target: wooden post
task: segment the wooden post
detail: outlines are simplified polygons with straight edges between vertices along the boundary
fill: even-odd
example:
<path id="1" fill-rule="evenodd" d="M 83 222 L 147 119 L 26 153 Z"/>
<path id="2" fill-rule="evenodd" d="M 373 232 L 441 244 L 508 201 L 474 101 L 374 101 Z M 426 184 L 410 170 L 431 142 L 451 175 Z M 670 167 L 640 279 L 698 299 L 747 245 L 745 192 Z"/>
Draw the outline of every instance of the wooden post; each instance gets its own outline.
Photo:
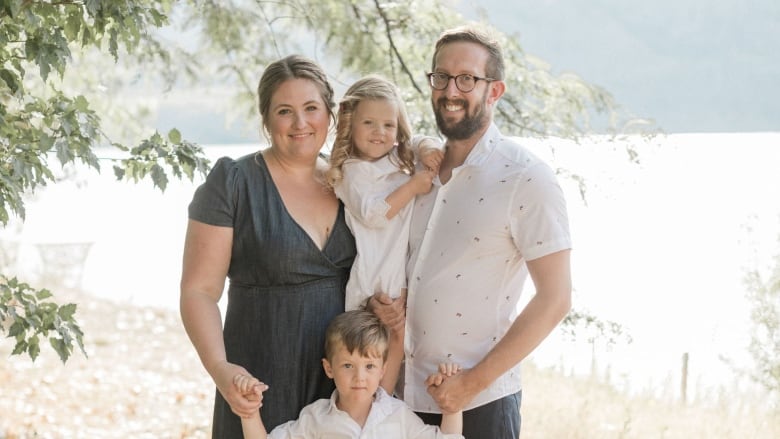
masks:
<path id="1" fill-rule="evenodd" d="M 688 369 L 689 353 L 685 352 L 682 357 L 682 365 L 681 388 L 680 390 L 681 394 L 681 401 L 684 406 L 687 402 L 687 387 L 688 373 Z"/>

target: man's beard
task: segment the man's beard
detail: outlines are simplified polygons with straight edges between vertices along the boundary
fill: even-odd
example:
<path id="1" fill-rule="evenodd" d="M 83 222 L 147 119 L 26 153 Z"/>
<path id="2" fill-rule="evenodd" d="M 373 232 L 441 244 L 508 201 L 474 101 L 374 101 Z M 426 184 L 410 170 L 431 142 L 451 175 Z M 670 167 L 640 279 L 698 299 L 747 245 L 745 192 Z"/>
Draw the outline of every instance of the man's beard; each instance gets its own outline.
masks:
<path id="1" fill-rule="evenodd" d="M 440 131 L 446 138 L 454 140 L 462 140 L 467 139 L 484 128 L 487 123 L 488 118 L 485 113 L 486 107 L 486 95 L 473 115 L 469 113 L 469 105 L 467 101 L 463 100 L 449 100 L 445 98 L 440 98 L 434 108 L 434 112 L 437 124 Z M 465 115 L 463 119 L 456 123 L 448 125 L 441 113 L 448 102 L 452 103 L 456 103 L 463 106 Z"/>

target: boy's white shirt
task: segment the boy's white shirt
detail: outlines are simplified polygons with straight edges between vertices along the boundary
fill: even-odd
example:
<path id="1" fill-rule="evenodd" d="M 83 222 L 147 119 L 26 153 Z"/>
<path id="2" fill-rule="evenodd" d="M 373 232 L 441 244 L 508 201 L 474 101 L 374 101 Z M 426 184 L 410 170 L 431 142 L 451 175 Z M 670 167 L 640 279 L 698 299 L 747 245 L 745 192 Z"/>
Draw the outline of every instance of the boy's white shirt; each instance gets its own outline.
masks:
<path id="1" fill-rule="evenodd" d="M 427 425 L 403 402 L 389 395 L 380 386 L 377 390 L 367 419 L 362 429 L 348 414 L 337 407 L 338 390 L 334 391 L 329 399 L 321 399 L 307 406 L 302 410 L 298 419 L 278 426 L 268 435 L 272 439 L 289 439 L 303 437 L 310 439 L 358 438 L 363 439 L 395 439 L 399 438 L 418 439 L 463 439 L 463 435 L 442 433 L 438 426 Z"/>

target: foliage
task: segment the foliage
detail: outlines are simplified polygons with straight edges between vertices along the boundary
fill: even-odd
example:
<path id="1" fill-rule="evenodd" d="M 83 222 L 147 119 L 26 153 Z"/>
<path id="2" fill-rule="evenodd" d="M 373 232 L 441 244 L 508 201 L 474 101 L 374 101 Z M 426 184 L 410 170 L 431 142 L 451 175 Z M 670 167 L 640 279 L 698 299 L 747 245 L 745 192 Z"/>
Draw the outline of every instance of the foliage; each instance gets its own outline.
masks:
<path id="1" fill-rule="evenodd" d="M 373 0 L 308 0 L 201 2 L 191 1 L 181 6 L 182 29 L 201 29 L 197 46 L 202 58 L 207 58 L 222 81 L 237 84 L 236 101 L 243 103 L 244 114 L 256 116 L 253 108 L 255 82 L 264 65 L 285 54 L 302 50 L 302 41 L 312 44 L 321 62 L 332 64 L 328 70 L 336 83 L 348 85 L 359 76 L 370 72 L 379 73 L 395 81 L 403 92 L 416 130 L 430 133 L 436 129 L 429 101 L 429 89 L 424 75 L 430 68 L 433 44 L 442 30 L 464 23 L 464 18 L 445 3 L 416 0 L 377 1 Z M 503 45 L 507 67 L 507 92 L 499 103 L 497 121 L 508 135 L 547 135 L 575 138 L 592 130 L 594 116 L 603 115 L 604 123 L 612 133 L 646 128 L 648 122 L 627 117 L 619 111 L 610 94 L 601 88 L 587 83 L 574 74 L 553 75 L 545 62 L 524 53 L 517 38 L 491 29 Z M 301 37 L 294 40 L 288 37 L 294 32 Z"/>
<path id="2" fill-rule="evenodd" d="M 762 276 L 758 270 L 753 270 L 747 273 L 745 281 L 748 288 L 747 297 L 751 305 L 751 311 L 750 315 L 752 323 L 751 339 L 748 350 L 755 364 L 750 373 L 750 378 L 776 396 L 780 402 L 780 253 L 774 257 L 774 266 L 769 276 Z"/>
<path id="3" fill-rule="evenodd" d="M 612 321 L 605 321 L 584 310 L 572 310 L 564 319 L 561 326 L 561 330 L 566 336 L 572 339 L 585 338 L 588 343 L 593 344 L 599 341 L 605 341 L 609 347 L 620 342 L 632 343 L 632 338 L 619 323 Z"/>
<path id="4" fill-rule="evenodd" d="M 28 285 L 20 282 L 15 278 L 8 280 L 0 276 L 0 328 L 3 332 L 7 332 L 7 336 L 15 338 L 16 344 L 11 355 L 18 355 L 26 352 L 34 362 L 40 352 L 40 337 L 47 337 L 50 345 L 59 355 L 62 362 L 66 362 L 73 350 L 74 342 L 78 345 L 82 352 L 86 356 L 83 344 L 83 333 L 75 321 L 74 316 L 77 306 L 72 303 L 60 306 L 48 300 L 53 296 L 47 289 L 35 291 Z M 50 331 L 55 334 L 49 336 Z"/>
<path id="5" fill-rule="evenodd" d="M 57 87 L 53 73 L 62 78 L 66 71 L 73 50 L 84 50 L 89 47 L 106 51 L 117 61 L 121 48 L 130 52 L 148 38 L 148 28 L 163 26 L 167 21 L 164 11 L 170 9 L 170 1 L 100 1 L 96 0 L 55 2 L 22 0 L 0 0 L 0 223 L 7 226 L 11 212 L 24 219 L 24 195 L 55 180 L 49 161 L 55 157 L 63 167 L 69 163 L 80 162 L 99 170 L 101 165 L 95 151 L 100 145 L 110 145 L 127 156 L 113 160 L 116 177 L 135 181 L 149 175 L 155 186 L 165 189 L 168 181 L 164 165 L 177 177 L 194 177 L 195 172 L 205 173 L 208 165 L 199 146 L 183 140 L 178 130 L 171 130 L 165 138 L 156 132 L 134 149 L 110 140 L 102 132 L 100 118 L 83 95 L 69 96 Z M 75 320 L 75 304 L 60 306 L 44 300 L 52 296 L 46 288 L 35 292 L 26 283 L 1 278 L 2 292 L 0 299 L 0 316 L 8 325 L 8 335 L 17 339 L 13 355 L 27 352 L 33 360 L 38 356 L 40 338 L 55 330 L 60 337 L 49 337 L 50 344 L 65 362 L 73 350 L 73 343 L 77 343 L 83 352 L 82 333 Z"/>
<path id="6" fill-rule="evenodd" d="M 128 1 L 101 2 L 96 0 L 59 2 L 1 0 L 0 9 L 0 223 L 7 224 L 10 212 L 24 218 L 23 194 L 55 180 L 48 161 L 55 157 L 62 165 L 78 161 L 99 170 L 101 165 L 93 149 L 101 145 L 108 145 L 130 154 L 115 165 L 117 177 L 130 179 L 149 174 L 156 186 L 164 188 L 167 180 L 163 165 L 172 167 L 174 175 L 192 178 L 195 171 L 205 173 L 207 165 L 198 146 L 182 140 L 178 132 L 172 132 L 165 138 L 156 133 L 142 142 L 143 148 L 130 148 L 105 137 L 101 128 L 101 120 L 83 95 L 69 96 L 57 88 L 52 73 L 62 77 L 66 71 L 72 50 L 93 47 L 107 51 L 116 61 L 120 54 L 120 48 L 130 51 L 148 38 L 148 28 L 163 26 L 167 21 L 163 12 L 170 7 L 168 0 L 138 2 Z M 183 157 L 187 161 L 180 166 L 176 165 Z"/>

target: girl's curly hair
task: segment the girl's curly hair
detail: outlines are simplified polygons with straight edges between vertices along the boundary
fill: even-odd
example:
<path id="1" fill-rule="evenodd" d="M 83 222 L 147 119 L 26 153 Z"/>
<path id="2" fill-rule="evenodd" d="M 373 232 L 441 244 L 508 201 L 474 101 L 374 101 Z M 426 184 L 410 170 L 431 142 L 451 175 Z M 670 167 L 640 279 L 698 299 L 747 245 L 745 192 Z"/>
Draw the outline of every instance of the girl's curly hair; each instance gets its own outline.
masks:
<path id="1" fill-rule="evenodd" d="M 330 157 L 330 167 L 326 174 L 326 181 L 331 187 L 335 187 L 342 179 L 342 167 L 347 159 L 358 157 L 352 136 L 352 120 L 357 105 L 364 100 L 388 100 L 394 102 L 398 110 L 396 149 L 399 160 L 397 164 L 400 171 L 410 175 L 414 173 L 414 154 L 411 148 L 411 129 L 403 100 L 397 87 L 390 81 L 378 75 L 368 75 L 355 82 L 346 92 L 338 107 L 336 134 Z"/>

